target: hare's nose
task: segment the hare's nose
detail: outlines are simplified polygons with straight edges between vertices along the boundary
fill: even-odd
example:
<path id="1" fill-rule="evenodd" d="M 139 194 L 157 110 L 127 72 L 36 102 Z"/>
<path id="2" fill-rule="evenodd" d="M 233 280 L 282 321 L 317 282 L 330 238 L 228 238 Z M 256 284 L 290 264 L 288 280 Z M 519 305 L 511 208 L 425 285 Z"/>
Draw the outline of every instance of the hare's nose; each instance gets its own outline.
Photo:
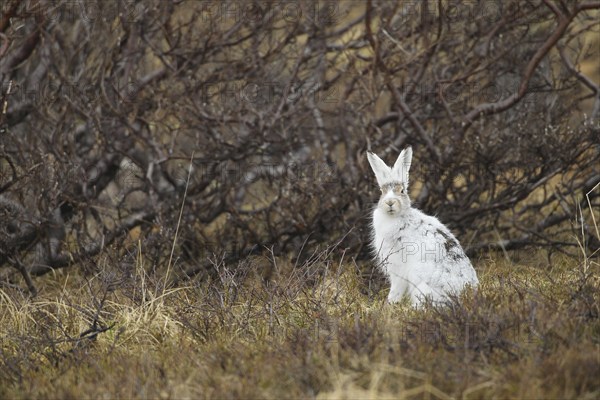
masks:
<path id="1" fill-rule="evenodd" d="M 394 205 L 394 201 L 390 199 L 391 200 L 387 200 L 385 203 L 390 207 L 392 207 Z"/>

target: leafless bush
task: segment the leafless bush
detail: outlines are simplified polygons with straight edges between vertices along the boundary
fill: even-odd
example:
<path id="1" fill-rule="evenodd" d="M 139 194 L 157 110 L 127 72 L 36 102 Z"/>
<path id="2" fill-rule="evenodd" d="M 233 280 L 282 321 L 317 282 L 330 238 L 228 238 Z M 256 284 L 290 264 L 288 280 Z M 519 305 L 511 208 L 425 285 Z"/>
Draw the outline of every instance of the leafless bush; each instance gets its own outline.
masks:
<path id="1" fill-rule="evenodd" d="M 506 1 L 346 2 L 219 2 L 174 1 L 128 2 L 10 0 L 3 5 L 0 26 L 1 131 L 0 136 L 0 260 L 2 280 L 8 284 L 17 270 L 34 290 L 30 276 L 77 264 L 88 271 L 98 270 L 99 254 L 109 256 L 125 278 L 141 254 L 149 270 L 184 277 L 212 270 L 211 257 L 239 258 L 268 249 L 302 258 L 318 245 L 343 241 L 356 257 L 364 257 L 373 181 L 363 159 L 368 146 L 390 156 L 409 143 L 416 148 L 413 198 L 419 207 L 437 214 L 457 231 L 470 252 L 489 247 L 508 249 L 540 244 L 568 252 L 578 244 L 566 233 L 585 230 L 590 252 L 600 246 L 594 232 L 574 220 L 588 193 L 592 207 L 598 207 L 600 86 L 580 68 L 585 62 L 597 62 L 598 3 L 594 2 Z"/>

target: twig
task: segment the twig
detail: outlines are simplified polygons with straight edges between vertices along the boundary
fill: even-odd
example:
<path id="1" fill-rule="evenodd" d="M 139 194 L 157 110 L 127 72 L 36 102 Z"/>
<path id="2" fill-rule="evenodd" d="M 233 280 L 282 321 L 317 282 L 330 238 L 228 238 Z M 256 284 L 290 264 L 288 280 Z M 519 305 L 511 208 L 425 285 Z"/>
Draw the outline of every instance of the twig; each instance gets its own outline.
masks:
<path id="1" fill-rule="evenodd" d="M 522 76 L 518 91 L 505 99 L 497 102 L 480 104 L 465 115 L 463 125 L 463 131 L 471 126 L 474 121 L 481 116 L 498 113 L 506 110 L 521 100 L 526 94 L 531 79 L 540 62 L 557 43 L 562 38 L 564 33 L 577 14 L 579 9 L 569 15 L 562 14 L 556 7 L 549 5 L 553 12 L 557 13 L 558 25 L 552 35 L 551 34 L 530 60 L 527 65 Z"/>
<path id="2" fill-rule="evenodd" d="M 588 206 L 589 207 L 596 234 L 596 238 L 600 240 L 600 230 L 597 223 L 594 212 L 594 208 L 592 206 L 589 195 L 595 190 L 600 186 L 600 182 L 598 182 L 593 188 L 586 193 L 586 198 Z"/>
<path id="3" fill-rule="evenodd" d="M 9 260 L 14 267 L 20 272 L 24 279 L 32 297 L 35 297 L 38 293 L 36 288 L 26 267 L 22 264 L 20 260 L 16 258 L 9 258 Z"/>
<path id="4" fill-rule="evenodd" d="M 176 243 L 179 229 L 181 223 L 185 202 L 187 195 L 192 168 L 194 156 L 194 151 L 192 153 L 189 166 L 187 179 L 183 198 L 175 233 L 170 254 L 166 273 L 165 278 L 165 287 L 168 280 L 169 276 Z"/>

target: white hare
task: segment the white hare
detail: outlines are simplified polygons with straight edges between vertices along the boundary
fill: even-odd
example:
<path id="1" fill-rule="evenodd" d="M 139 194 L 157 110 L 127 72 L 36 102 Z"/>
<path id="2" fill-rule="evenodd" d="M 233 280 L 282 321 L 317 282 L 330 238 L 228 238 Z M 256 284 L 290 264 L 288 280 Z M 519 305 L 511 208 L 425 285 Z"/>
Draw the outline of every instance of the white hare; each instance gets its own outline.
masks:
<path id="1" fill-rule="evenodd" d="M 388 301 L 393 302 L 401 300 L 403 296 L 408 296 L 414 306 L 419 306 L 426 296 L 435 302 L 444 301 L 449 294 L 458 294 L 466 285 L 477 286 L 478 280 L 475 271 L 456 238 L 437 218 L 427 215 L 412 207 L 408 194 L 409 171 L 412 158 L 412 149 L 409 147 L 401 152 L 393 167 L 388 167 L 383 160 L 373 153 L 368 151 L 368 160 L 379 184 L 382 194 L 377 206 L 373 213 L 373 231 L 372 246 L 391 284 Z"/>

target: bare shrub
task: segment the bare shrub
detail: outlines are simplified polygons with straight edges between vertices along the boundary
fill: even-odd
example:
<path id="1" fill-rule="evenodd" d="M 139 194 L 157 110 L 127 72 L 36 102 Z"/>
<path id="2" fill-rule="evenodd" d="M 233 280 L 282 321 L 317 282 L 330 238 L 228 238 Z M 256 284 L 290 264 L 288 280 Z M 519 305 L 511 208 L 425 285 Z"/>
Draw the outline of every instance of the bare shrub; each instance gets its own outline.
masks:
<path id="1" fill-rule="evenodd" d="M 96 271 L 99 253 L 115 258 L 115 266 L 124 276 L 138 252 L 144 253 L 146 269 L 163 277 L 178 279 L 197 274 L 214 274 L 212 256 L 232 261 L 273 248 L 279 254 L 292 253 L 300 262 L 319 245 L 342 242 L 355 258 L 367 257 L 367 224 L 374 185 L 363 156 L 368 147 L 387 155 L 410 143 L 416 149 L 413 197 L 419 207 L 436 214 L 455 229 L 470 252 L 490 247 L 508 250 L 533 245 L 574 253 L 573 231 L 586 230 L 590 253 L 599 247 L 597 235 L 573 219 L 587 192 L 594 208 L 599 199 L 599 86 L 581 67 L 597 60 L 598 5 L 594 2 L 554 3 L 548 1 L 402 2 L 164 2 L 59 2 L 10 0 L 3 5 L 0 26 L 1 131 L 0 136 L 0 258 L 1 279 L 9 285 L 18 271 L 35 290 L 30 277 L 76 264 L 89 273 Z"/>

